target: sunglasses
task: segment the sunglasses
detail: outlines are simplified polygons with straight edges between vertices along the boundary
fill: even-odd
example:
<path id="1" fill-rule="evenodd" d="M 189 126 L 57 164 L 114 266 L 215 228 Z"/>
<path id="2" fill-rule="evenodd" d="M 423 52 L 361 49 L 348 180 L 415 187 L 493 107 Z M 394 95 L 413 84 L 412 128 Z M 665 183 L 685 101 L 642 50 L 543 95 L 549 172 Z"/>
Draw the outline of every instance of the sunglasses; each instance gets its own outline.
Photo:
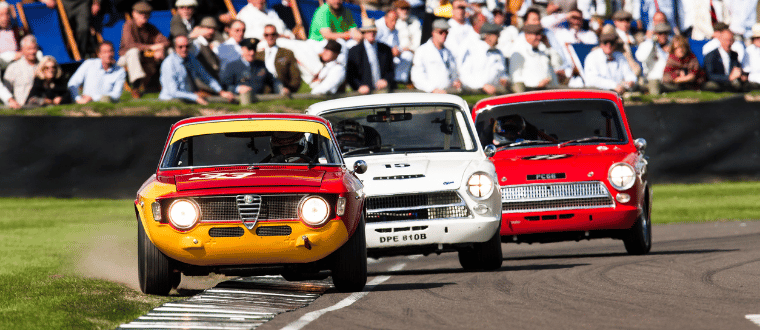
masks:
<path id="1" fill-rule="evenodd" d="M 448 34 L 448 30 L 436 30 L 435 32 L 439 34 Z"/>
<path id="2" fill-rule="evenodd" d="M 269 37 L 276 36 L 278 35 L 277 33 L 273 33 L 267 34 L 269 33 L 264 33 L 263 36 L 265 37 Z"/>
<path id="3" fill-rule="evenodd" d="M 616 42 L 612 41 L 602 41 L 601 44 L 604 45 L 612 45 Z"/>
<path id="4" fill-rule="evenodd" d="M 183 49 L 188 48 L 188 45 L 176 45 L 174 46 L 178 49 Z"/>
<path id="5" fill-rule="evenodd" d="M 466 6 L 458 6 L 454 8 L 464 10 L 466 9 Z"/>

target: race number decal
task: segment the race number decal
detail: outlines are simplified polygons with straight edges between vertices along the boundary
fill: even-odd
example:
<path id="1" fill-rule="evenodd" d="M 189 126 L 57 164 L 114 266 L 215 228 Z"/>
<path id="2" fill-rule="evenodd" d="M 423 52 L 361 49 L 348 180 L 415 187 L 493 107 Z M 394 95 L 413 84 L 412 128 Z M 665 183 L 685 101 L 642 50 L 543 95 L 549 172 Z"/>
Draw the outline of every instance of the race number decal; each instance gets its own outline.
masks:
<path id="1" fill-rule="evenodd" d="M 228 179 L 239 179 L 247 177 L 255 173 L 204 173 L 197 177 L 192 177 L 188 180 L 207 180 Z"/>
<path id="2" fill-rule="evenodd" d="M 398 242 L 417 241 L 427 240 L 426 234 L 422 233 L 422 234 L 397 235 L 391 236 L 384 236 L 380 237 L 380 243 L 394 243 Z"/>

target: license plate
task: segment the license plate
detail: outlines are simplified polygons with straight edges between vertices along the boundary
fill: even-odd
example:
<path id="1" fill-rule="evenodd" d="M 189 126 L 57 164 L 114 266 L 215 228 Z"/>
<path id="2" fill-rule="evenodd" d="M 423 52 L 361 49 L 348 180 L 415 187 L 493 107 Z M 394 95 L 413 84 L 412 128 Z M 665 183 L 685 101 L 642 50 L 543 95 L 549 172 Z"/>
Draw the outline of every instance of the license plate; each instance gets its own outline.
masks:
<path id="1" fill-rule="evenodd" d="M 379 238 L 380 243 L 389 243 L 408 242 L 423 241 L 427 240 L 427 235 L 424 233 L 420 233 L 416 234 L 392 235 L 382 236 Z"/>

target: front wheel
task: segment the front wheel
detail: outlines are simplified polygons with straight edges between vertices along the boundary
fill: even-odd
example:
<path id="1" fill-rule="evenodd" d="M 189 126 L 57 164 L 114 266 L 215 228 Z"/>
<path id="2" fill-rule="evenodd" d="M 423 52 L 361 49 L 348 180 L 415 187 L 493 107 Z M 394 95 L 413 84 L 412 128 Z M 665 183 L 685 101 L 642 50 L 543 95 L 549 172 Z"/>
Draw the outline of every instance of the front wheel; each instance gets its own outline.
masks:
<path id="1" fill-rule="evenodd" d="M 363 215 L 358 226 L 351 238 L 335 252 L 334 264 L 332 271 L 332 277 L 333 283 L 336 289 L 342 292 L 357 292 L 363 290 L 367 280 L 367 253 L 364 216 Z"/>
<path id="2" fill-rule="evenodd" d="M 181 274 L 173 272 L 171 268 L 171 260 L 159 250 L 154 245 L 147 236 L 141 223 L 138 222 L 138 277 L 141 291 L 146 294 L 159 295 L 168 295 L 173 286 L 178 285 Z"/>
<path id="3" fill-rule="evenodd" d="M 651 250 L 652 240 L 651 215 L 651 211 L 649 208 L 648 202 L 645 202 L 645 207 L 643 211 L 632 228 L 628 230 L 623 240 L 626 250 L 631 255 L 642 255 L 646 254 Z"/>
<path id="4" fill-rule="evenodd" d="M 491 239 L 482 243 L 474 243 L 472 248 L 467 248 L 459 251 L 458 254 L 459 260 L 462 267 L 467 270 L 475 270 L 479 269 L 486 270 L 495 270 L 501 267 L 503 260 L 501 244 L 500 230 L 497 230 Z"/>

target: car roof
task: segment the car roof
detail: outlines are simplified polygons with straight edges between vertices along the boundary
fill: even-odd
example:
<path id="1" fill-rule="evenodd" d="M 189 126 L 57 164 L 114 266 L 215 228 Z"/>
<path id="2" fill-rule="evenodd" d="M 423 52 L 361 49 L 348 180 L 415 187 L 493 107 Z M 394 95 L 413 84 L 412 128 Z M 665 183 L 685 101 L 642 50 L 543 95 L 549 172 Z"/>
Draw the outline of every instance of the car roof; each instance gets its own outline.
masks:
<path id="1" fill-rule="evenodd" d="M 320 102 L 312 105 L 307 109 L 307 113 L 316 115 L 329 110 L 348 108 L 353 108 L 373 106 L 385 106 L 393 104 L 419 104 L 442 103 L 450 103 L 459 105 L 466 110 L 469 108 L 467 104 L 461 97 L 455 95 L 424 93 L 396 93 L 392 94 L 377 94 L 349 97 Z"/>
<path id="2" fill-rule="evenodd" d="M 332 127 L 327 120 L 321 117 L 305 114 L 279 114 L 265 113 L 259 114 L 253 113 L 251 114 L 219 115 L 213 116 L 204 116 L 187 118 L 179 121 L 172 126 L 171 130 L 173 130 L 180 126 L 192 123 L 197 123 L 218 121 L 247 119 L 251 120 L 262 119 L 273 119 L 296 120 L 310 120 L 320 122 L 324 124 L 328 127 Z"/>
<path id="3" fill-rule="evenodd" d="M 489 106 L 511 103 L 515 103 L 535 101 L 546 100 L 579 99 L 607 99 L 622 105 L 622 100 L 617 93 L 609 91 L 593 90 L 571 89 L 567 90 L 555 90 L 539 91 L 506 95 L 487 98 L 476 103 L 472 111 L 474 116 Z"/>

